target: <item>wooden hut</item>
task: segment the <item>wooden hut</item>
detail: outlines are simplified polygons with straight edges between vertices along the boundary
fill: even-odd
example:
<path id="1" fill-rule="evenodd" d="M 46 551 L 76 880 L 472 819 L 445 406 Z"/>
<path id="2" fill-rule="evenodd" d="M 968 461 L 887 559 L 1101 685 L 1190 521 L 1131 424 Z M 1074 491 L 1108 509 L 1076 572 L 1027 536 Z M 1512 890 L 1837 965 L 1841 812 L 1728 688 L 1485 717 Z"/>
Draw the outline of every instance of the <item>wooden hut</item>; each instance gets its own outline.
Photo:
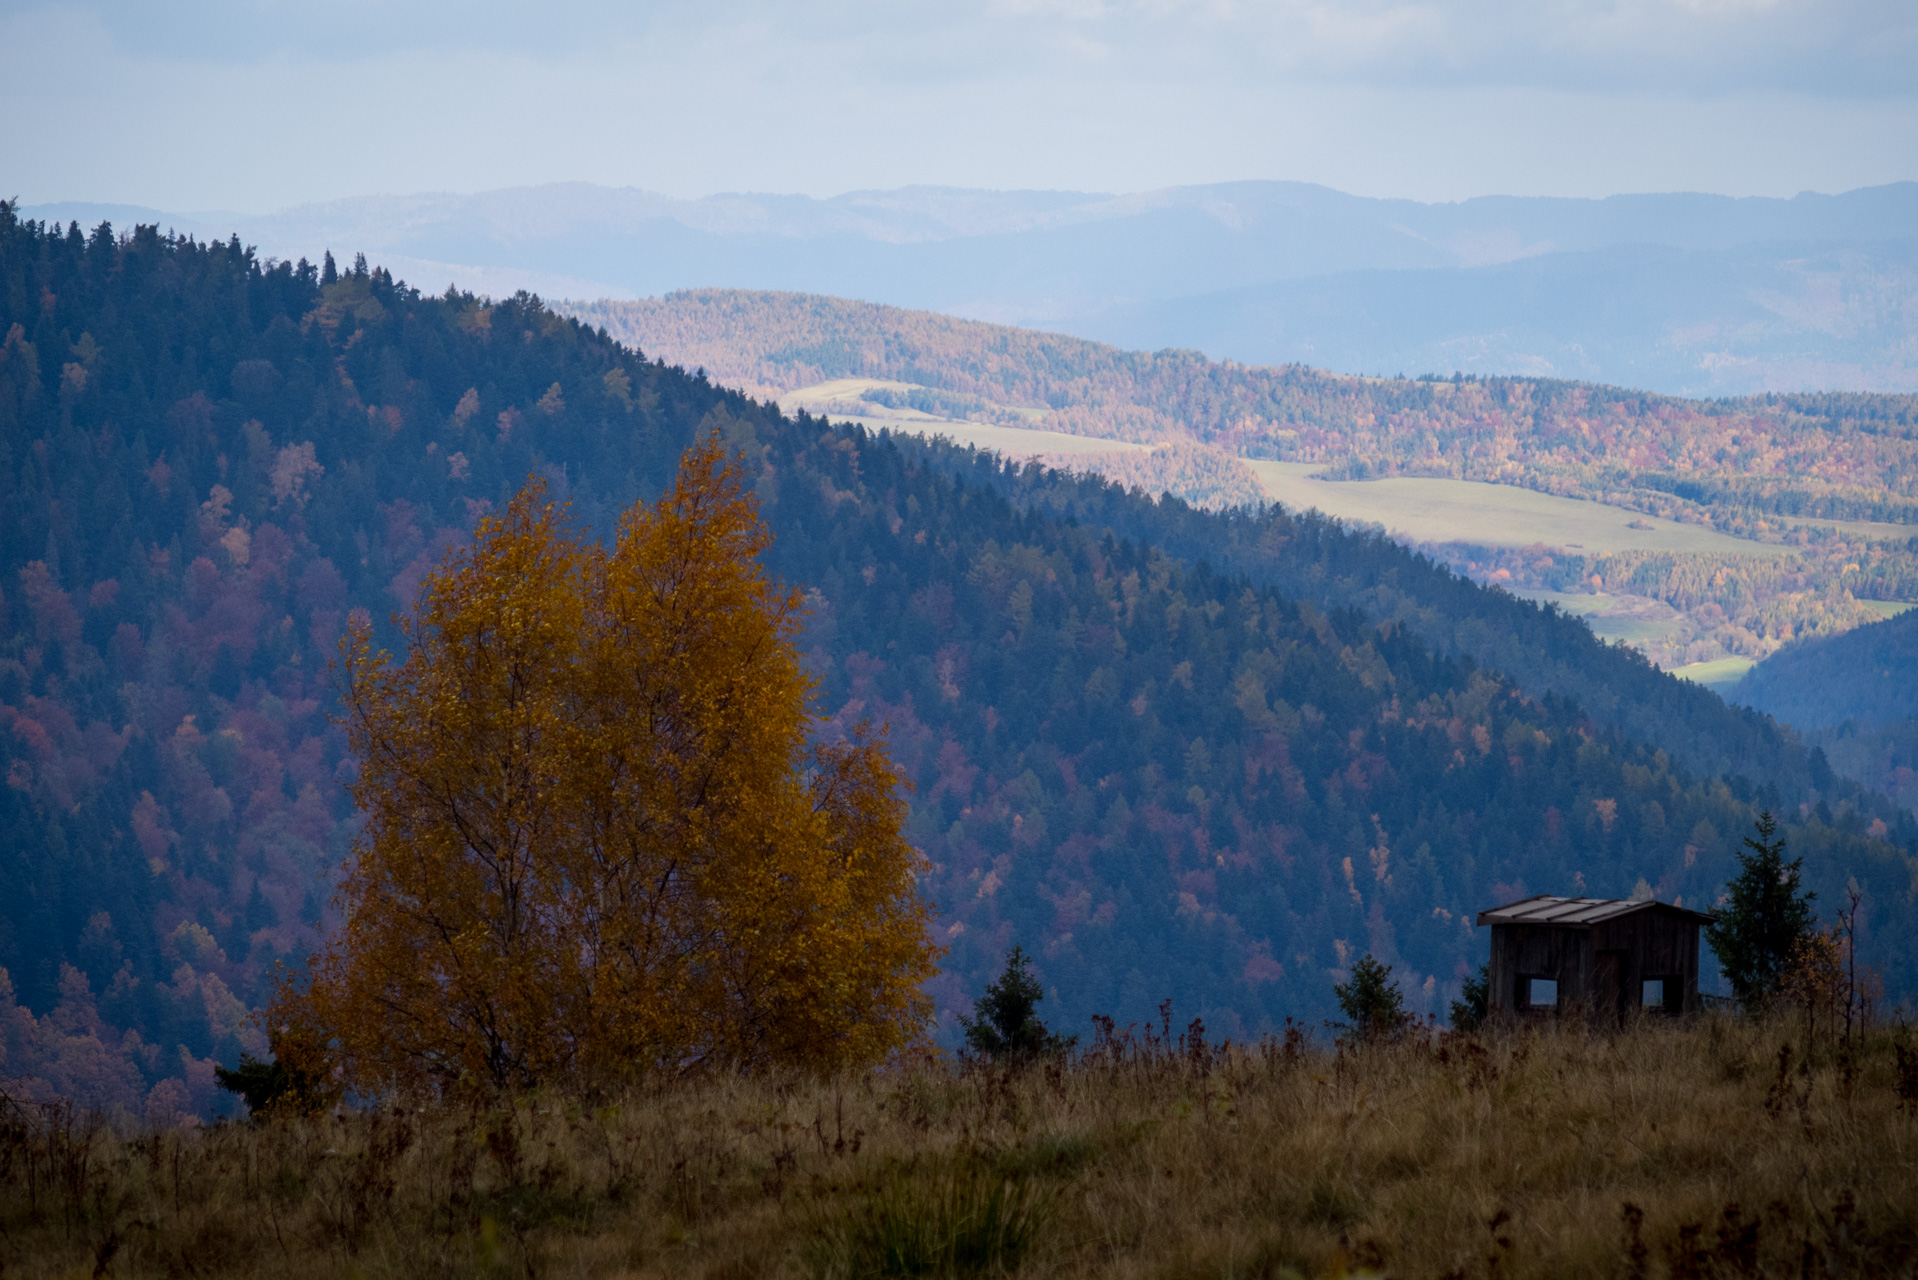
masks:
<path id="1" fill-rule="evenodd" d="M 1688 1014 L 1699 1010 L 1698 954 L 1700 926 L 1712 922 L 1712 915 L 1653 900 L 1630 901 L 1538 895 L 1478 913 L 1477 924 L 1492 928 L 1488 1013 L 1495 1017 L 1577 1012 L 1598 1022 L 1611 1022 L 1636 1009 Z"/>

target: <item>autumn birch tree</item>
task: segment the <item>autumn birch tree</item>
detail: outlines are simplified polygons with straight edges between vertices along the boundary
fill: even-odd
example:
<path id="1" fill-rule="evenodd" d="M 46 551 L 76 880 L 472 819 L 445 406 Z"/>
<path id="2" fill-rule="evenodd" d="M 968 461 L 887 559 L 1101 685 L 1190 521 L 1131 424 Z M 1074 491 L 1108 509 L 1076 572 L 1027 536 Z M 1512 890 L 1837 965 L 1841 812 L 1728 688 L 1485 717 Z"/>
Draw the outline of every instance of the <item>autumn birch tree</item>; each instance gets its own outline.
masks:
<path id="1" fill-rule="evenodd" d="M 922 1035 L 930 1010 L 919 988 L 937 961 L 917 883 L 922 860 L 904 839 L 902 784 L 885 751 L 862 730 L 849 742 L 816 744 L 815 689 L 794 648 L 800 596 L 772 581 L 759 562 L 770 538 L 734 467 L 715 438 L 687 451 L 674 487 L 654 505 L 627 512 L 610 554 L 582 543 L 534 482 L 423 585 L 421 604 L 401 625 L 409 653 L 397 664 L 357 626 L 344 644 L 345 722 L 362 770 L 353 792 L 367 819 L 341 892 L 342 923 L 315 964 L 307 992 L 283 1012 L 326 1027 L 350 1078 L 365 1088 L 472 1078 L 503 1088 L 551 1081 L 596 1082 L 697 1063 L 830 1065 L 876 1059 Z"/>

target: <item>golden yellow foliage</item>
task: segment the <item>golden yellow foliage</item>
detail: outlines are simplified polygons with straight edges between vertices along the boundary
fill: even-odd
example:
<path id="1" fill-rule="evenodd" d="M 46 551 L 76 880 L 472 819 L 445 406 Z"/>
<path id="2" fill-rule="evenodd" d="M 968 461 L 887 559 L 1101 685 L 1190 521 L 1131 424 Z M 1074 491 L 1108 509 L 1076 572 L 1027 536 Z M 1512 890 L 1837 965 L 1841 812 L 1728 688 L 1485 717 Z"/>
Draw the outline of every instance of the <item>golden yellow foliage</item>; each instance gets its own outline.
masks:
<path id="1" fill-rule="evenodd" d="M 716 436 L 686 453 L 674 488 L 653 507 L 628 511 L 610 555 L 573 535 L 535 481 L 425 583 L 414 615 L 400 621 L 410 652 L 396 665 L 360 625 L 343 642 L 346 724 L 361 771 L 353 792 L 367 819 L 341 892 L 343 922 L 314 966 L 303 1010 L 330 1030 L 347 1077 L 362 1089 L 474 1079 L 500 1088 L 555 1081 L 594 1083 L 693 1064 L 834 1066 L 878 1059 L 921 1036 L 931 1007 L 918 988 L 937 962 L 916 882 L 922 859 L 904 840 L 901 779 L 864 727 L 850 743 L 813 745 L 814 689 L 793 648 L 801 597 L 771 581 L 757 561 L 771 539 Z"/>

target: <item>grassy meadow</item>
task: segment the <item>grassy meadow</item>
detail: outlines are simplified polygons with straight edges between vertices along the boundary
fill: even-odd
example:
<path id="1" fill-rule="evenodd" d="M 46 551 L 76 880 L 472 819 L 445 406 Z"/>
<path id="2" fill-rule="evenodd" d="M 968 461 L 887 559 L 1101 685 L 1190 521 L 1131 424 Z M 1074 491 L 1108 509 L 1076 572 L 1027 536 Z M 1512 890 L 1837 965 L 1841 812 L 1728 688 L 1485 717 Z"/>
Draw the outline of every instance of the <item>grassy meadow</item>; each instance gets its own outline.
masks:
<path id="1" fill-rule="evenodd" d="M 777 397 L 782 410 L 789 413 L 802 409 L 868 428 L 927 436 L 945 436 L 962 446 L 969 445 L 1017 458 L 1044 455 L 1102 455 L 1129 452 L 1146 453 L 1150 446 L 1125 441 L 1042 429 L 1035 425 L 1045 416 L 1042 410 L 994 406 L 1005 414 L 1023 417 L 1035 424 L 1031 428 L 948 417 L 905 406 L 893 407 L 860 398 L 868 391 L 887 390 L 902 393 L 926 389 L 910 383 L 866 378 L 841 378 L 791 391 Z"/>
<path id="2" fill-rule="evenodd" d="M 1390 533 L 1411 542 L 1458 543 L 1492 547 L 1526 547 L 1540 544 L 1595 552 L 1640 550 L 1753 555 L 1783 555 L 1785 548 L 1737 538 L 1703 526 L 1669 520 L 1594 501 L 1553 495 L 1513 485 L 1447 478 L 1403 477 L 1356 481 L 1321 481 L 1313 478 L 1325 465 L 1254 460 L 1249 463 L 1274 499 L 1299 510 L 1315 508 L 1340 519 L 1381 524 Z"/>
<path id="3" fill-rule="evenodd" d="M 1341 519 L 1382 525 L 1392 534 L 1413 542 L 1458 543 L 1497 547 L 1561 546 L 1598 552 L 1640 550 L 1697 553 L 1779 555 L 1786 548 L 1734 537 L 1705 527 L 1647 516 L 1634 510 L 1576 498 L 1562 497 L 1512 485 L 1440 478 L 1404 477 L 1362 481 L 1319 481 L 1314 478 L 1327 464 L 1246 459 L 1267 497 L 1299 510 L 1317 509 Z M 951 418 L 905 406 L 891 407 L 861 398 L 871 391 L 935 390 L 915 384 L 871 378 L 841 378 L 789 391 L 777 397 L 784 411 L 804 409 L 868 427 L 922 435 L 938 435 L 1012 456 L 1144 453 L 1148 446 L 1104 436 L 1070 434 L 1039 428 L 1045 411 L 994 405 L 996 409 L 1031 418 L 1032 427 Z"/>
<path id="4" fill-rule="evenodd" d="M 461 1096 L 322 1116 L 152 1133 L 15 1105 L 0 1128 L 0 1272 L 7 1276 L 693 1277 L 975 1275 L 1162 1277 L 1396 1276 L 1635 1277 L 1910 1275 L 1918 1256 L 1918 1044 L 1905 1028 L 1811 1046 L 1797 1029 L 1714 1016 L 1683 1023 L 1652 1020 L 1608 1036 L 1554 1026 L 1499 1035 L 1421 1037 L 1385 1046 L 1336 1047 L 1297 1035 L 1227 1049 L 1172 1035 L 1106 1041 L 1079 1061 L 1012 1070 L 938 1062 L 836 1079 L 701 1077 L 609 1098 Z"/>
<path id="5" fill-rule="evenodd" d="M 1704 662 L 1690 664 L 1672 669 L 1673 675 L 1728 692 L 1756 663 L 1748 657 L 1732 656 Z"/>

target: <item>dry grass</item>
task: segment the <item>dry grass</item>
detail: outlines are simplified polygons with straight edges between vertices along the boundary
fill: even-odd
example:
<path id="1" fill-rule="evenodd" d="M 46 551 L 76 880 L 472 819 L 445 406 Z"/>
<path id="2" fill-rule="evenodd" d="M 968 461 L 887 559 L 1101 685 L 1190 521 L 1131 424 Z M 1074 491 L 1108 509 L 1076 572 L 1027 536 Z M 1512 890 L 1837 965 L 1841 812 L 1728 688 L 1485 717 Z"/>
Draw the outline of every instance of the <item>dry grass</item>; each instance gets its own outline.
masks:
<path id="1" fill-rule="evenodd" d="M 936 1066 L 829 1081 L 734 1079 L 694 1081 L 597 1105 L 556 1097 L 452 1100 L 313 1120 L 126 1134 L 60 1114 L 17 1109 L 0 1137 L 0 1270 L 7 1276 L 582 1276 L 967 1275 L 1217 1277 L 1351 1274 L 1568 1277 L 1909 1274 L 1918 1260 L 1918 1057 L 1905 1030 L 1878 1031 L 1849 1053 L 1828 1041 L 1809 1054 L 1788 1028 L 1709 1018 L 1684 1026 L 1654 1022 L 1611 1037 L 1552 1029 L 1341 1051 L 1284 1040 L 1223 1052 L 1165 1039 L 1108 1047 L 1083 1064 L 1011 1072 Z"/>

